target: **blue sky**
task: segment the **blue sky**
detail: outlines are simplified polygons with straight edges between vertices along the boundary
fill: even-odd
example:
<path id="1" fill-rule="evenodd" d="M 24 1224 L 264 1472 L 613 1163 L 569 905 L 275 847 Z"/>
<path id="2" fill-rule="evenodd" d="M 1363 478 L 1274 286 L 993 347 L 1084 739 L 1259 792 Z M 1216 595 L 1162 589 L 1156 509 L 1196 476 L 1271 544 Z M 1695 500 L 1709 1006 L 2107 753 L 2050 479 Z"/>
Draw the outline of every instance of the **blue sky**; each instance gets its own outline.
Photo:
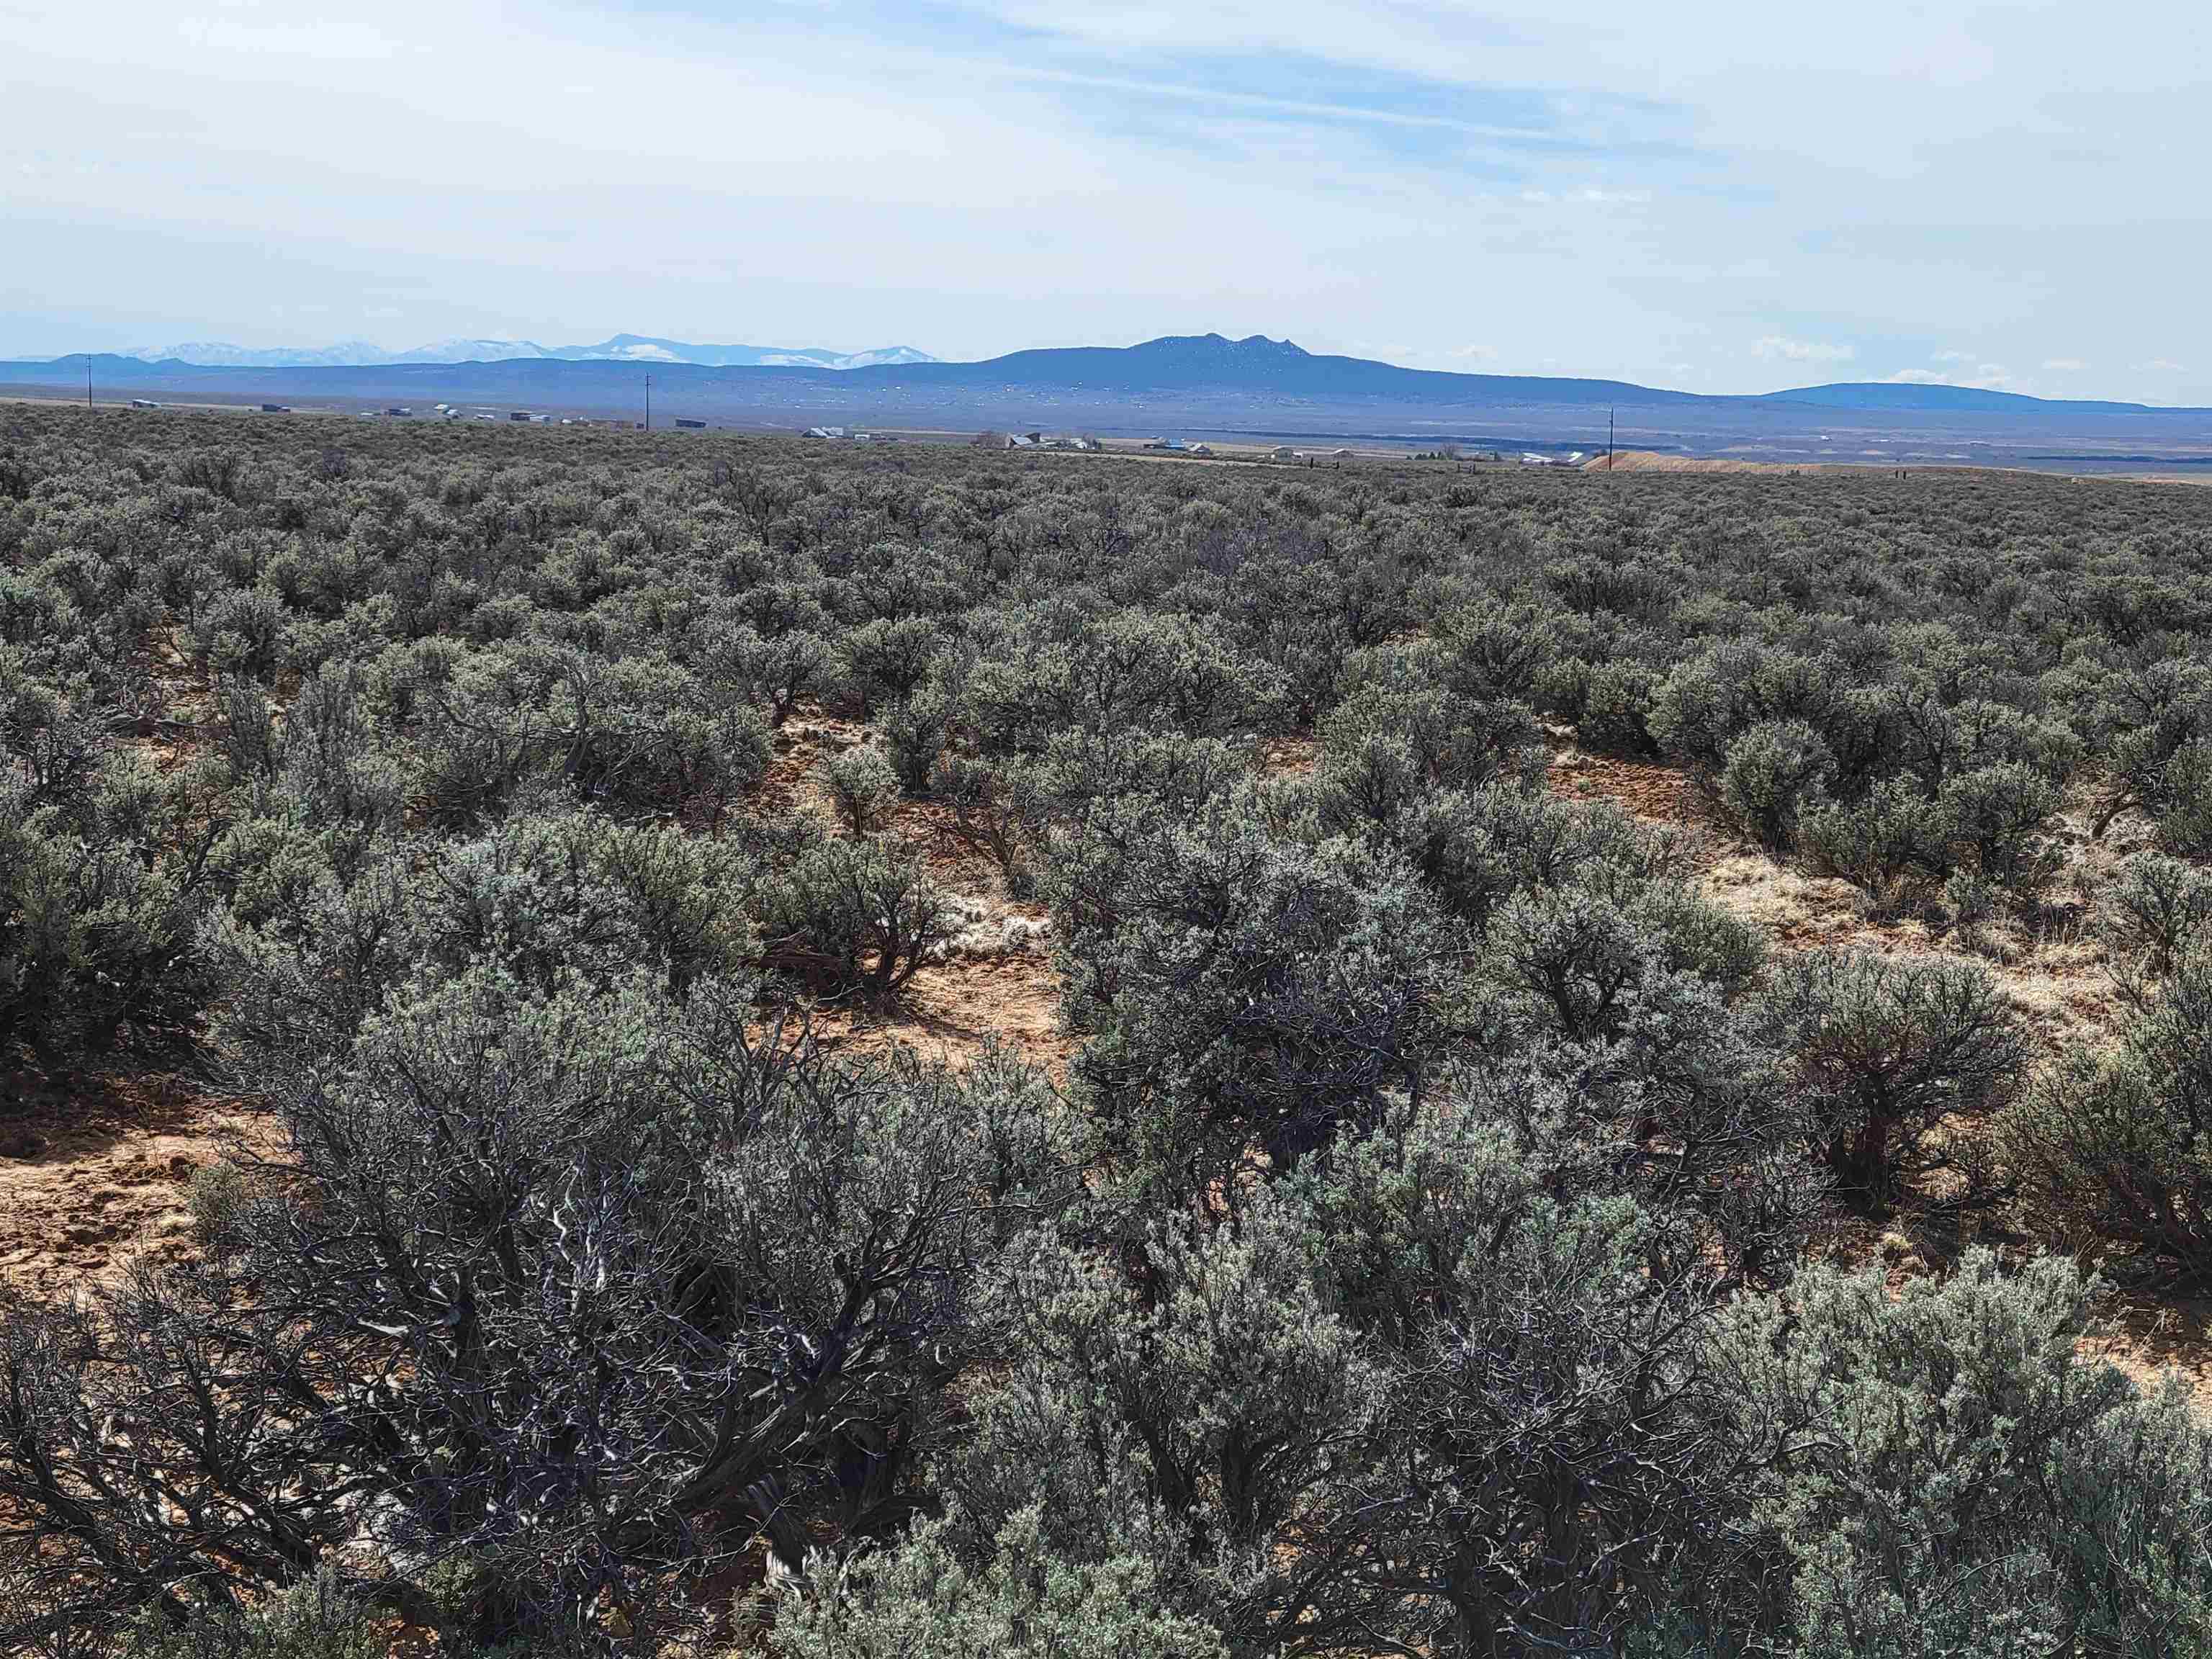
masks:
<path id="1" fill-rule="evenodd" d="M 1437 368 L 1607 375 L 1698 390 L 1750 392 L 1838 379 L 1927 378 L 2039 392 L 2212 404 L 2212 349 L 2201 292 L 2212 242 L 2200 184 L 2212 51 L 2205 7 L 2151 0 L 2095 15 L 2078 6 L 1864 1 L 1822 14 L 1763 3 L 1405 4 L 1397 0 L 1210 0 L 1054 6 L 1030 0 L 752 0 L 745 5 L 402 0 L 338 8 L 308 0 L 1 0 L 0 356 L 215 340 L 274 346 L 359 337 L 394 348 L 461 334 L 574 343 L 614 332 L 849 349 L 906 343 L 950 358 L 1214 329 Z"/>

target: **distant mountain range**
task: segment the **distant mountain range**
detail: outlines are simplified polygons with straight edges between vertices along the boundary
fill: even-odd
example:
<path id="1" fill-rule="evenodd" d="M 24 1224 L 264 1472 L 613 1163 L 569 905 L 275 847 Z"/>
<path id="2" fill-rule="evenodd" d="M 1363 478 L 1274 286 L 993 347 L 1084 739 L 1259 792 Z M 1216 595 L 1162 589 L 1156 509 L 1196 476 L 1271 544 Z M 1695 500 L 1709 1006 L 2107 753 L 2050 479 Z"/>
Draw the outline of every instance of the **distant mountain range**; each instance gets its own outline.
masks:
<path id="1" fill-rule="evenodd" d="M 528 360 L 641 362 L 714 367 L 800 367 L 843 370 L 877 366 L 934 362 L 938 360 L 911 347 L 897 346 L 852 354 L 811 349 L 702 344 L 623 333 L 593 345 L 547 347 L 531 341 L 489 338 L 452 338 L 402 351 L 389 351 L 358 339 L 317 348 L 249 349 L 222 342 L 191 342 L 166 347 L 142 349 L 120 355 L 149 363 L 176 362 L 195 367 L 242 368 L 358 367 Z"/>
<path id="2" fill-rule="evenodd" d="M 1825 385 L 1765 394 L 1769 399 L 1862 410 L 1929 410 L 2014 412 L 2038 408 L 2060 408 L 2074 411 L 2131 414 L 2158 412 L 2157 406 L 2126 402 L 2039 398 L 2030 395 L 1929 382 L 1858 382 Z"/>
<path id="3" fill-rule="evenodd" d="M 1329 437 L 1517 451 L 1602 447 L 1611 427 L 1621 447 L 1789 462 L 2055 465 L 2108 457 L 2115 465 L 2212 465 L 2212 410 L 2046 399 L 1962 386 L 1881 382 L 1813 386 L 1755 396 L 1711 396 L 1608 380 L 1445 373 L 1306 351 L 1285 339 L 1170 336 L 1134 345 L 1025 350 L 977 362 L 941 362 L 905 347 L 861 354 L 683 343 L 623 334 L 590 347 L 545 348 L 529 342 L 457 341 L 354 363 L 328 359 L 368 348 L 328 347 L 297 362 L 209 346 L 179 347 L 154 358 L 110 355 L 0 363 L 0 386 L 82 392 L 88 367 L 102 396 L 209 403 L 279 402 L 302 409 L 364 410 L 441 401 L 485 410 L 634 418 L 641 413 L 648 373 L 655 417 L 753 429 L 798 429 L 818 423 L 916 431 L 1044 428 L 1128 434 L 1206 433 L 1293 440 Z"/>
<path id="4" fill-rule="evenodd" d="M 2016 413 L 2039 408 L 2062 408 L 2079 413 L 2152 413 L 2144 404 L 2045 399 L 1978 388 L 1927 383 L 1839 383 L 1778 391 L 1752 399 L 1667 390 L 1611 380 L 1463 374 L 1407 368 L 1371 360 L 1309 353 L 1291 342 L 1255 336 L 1233 340 L 1217 334 L 1164 337 L 1127 348 L 1091 347 L 1023 350 L 978 362 L 946 362 L 905 345 L 847 354 L 820 349 L 701 344 L 621 332 L 595 344 L 547 347 L 527 340 L 453 337 L 404 351 L 387 351 L 361 340 L 306 349 L 248 349 L 222 343 L 196 342 L 118 355 L 151 369 L 324 369 L 534 362 L 621 363 L 715 368 L 914 372 L 877 380 L 938 387 L 1018 388 L 1027 386 L 1127 396 L 1202 388 L 1264 394 L 1419 402 L 1450 407 L 1510 404 L 1694 406 L 1762 400 L 1861 411 Z M 50 359 L 55 368 L 82 359 Z"/>

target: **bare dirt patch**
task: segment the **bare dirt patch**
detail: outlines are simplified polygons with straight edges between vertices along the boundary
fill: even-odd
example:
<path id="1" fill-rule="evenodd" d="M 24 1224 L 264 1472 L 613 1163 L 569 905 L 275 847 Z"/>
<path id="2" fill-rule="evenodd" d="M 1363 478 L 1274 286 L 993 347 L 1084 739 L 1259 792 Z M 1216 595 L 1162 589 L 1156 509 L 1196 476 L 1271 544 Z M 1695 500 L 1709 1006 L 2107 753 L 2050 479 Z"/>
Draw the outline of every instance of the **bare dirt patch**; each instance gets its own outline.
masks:
<path id="1" fill-rule="evenodd" d="M 1697 787 L 1687 775 L 1676 768 L 1586 753 L 1571 747 L 1554 754 L 1547 781 L 1553 793 L 1574 800 L 1610 799 L 1638 820 L 1670 826 L 1706 828 L 1708 818 Z"/>
<path id="2" fill-rule="evenodd" d="M 1796 464 L 1759 461 L 1728 457 L 1694 457 L 1645 451 L 1625 450 L 1616 452 L 1609 458 L 1601 454 L 1583 464 L 1584 471 L 1662 472 L 1723 472 L 1727 473 L 1822 471 L 1819 464 Z"/>
<path id="3" fill-rule="evenodd" d="M 1716 821 L 1695 781 L 1680 769 L 1586 754 L 1570 747 L 1554 755 L 1547 782 L 1554 793 L 1570 799 L 1613 801 L 1639 821 L 1680 832 L 1698 890 L 1724 909 L 1755 925 L 1779 949 L 1852 949 L 1887 955 L 1948 952 L 1981 959 L 2051 1054 L 2072 1044 L 2108 1042 L 2118 1020 L 2108 953 L 2087 921 L 2119 859 L 2133 844 L 2122 827 L 2101 842 L 2092 842 L 2070 812 L 2059 825 L 2069 860 L 2053 890 L 2048 920 L 2029 926 L 2010 921 L 1939 932 L 1923 915 L 1875 916 L 1856 887 L 1779 862 Z"/>
<path id="4" fill-rule="evenodd" d="M 954 934 L 937 958 L 921 966 L 896 999 L 881 1008 L 830 1006 L 813 1010 L 813 1035 L 825 1050 L 865 1054 L 897 1042 L 957 1068 L 969 1065 L 994 1041 L 1046 1071 L 1057 1087 L 1066 1085 L 1068 1060 L 1080 1043 L 1063 1032 L 1059 1019 L 1060 985 L 1052 964 L 1049 919 L 1043 907 L 1010 897 L 997 863 L 960 833 L 955 813 L 940 802 L 902 800 L 890 813 L 885 833 L 918 851 L 953 908 Z M 780 732 L 760 804 L 768 810 L 804 812 L 836 830 L 836 816 L 817 774 L 823 761 L 874 738 L 868 726 L 802 706 Z M 1304 761 L 1310 766 L 1312 744 L 1304 744 Z"/>
<path id="5" fill-rule="evenodd" d="M 112 1076 L 62 1089 L 20 1078 L 11 1080 L 12 1106 L 0 1110 L 0 1279 L 46 1296 L 110 1275 L 134 1255 L 180 1261 L 194 1250 L 185 1194 L 194 1172 L 235 1151 L 249 1156 L 272 1156 L 280 1133 L 273 1121 L 234 1102 L 211 1097 L 172 1075 Z"/>
<path id="6" fill-rule="evenodd" d="M 965 1067 L 995 1042 L 1043 1070 L 1059 1088 L 1067 1085 L 1068 1063 L 1080 1042 L 1063 1031 L 1060 1023 L 1060 985 L 1048 955 L 1037 950 L 981 960 L 927 964 L 917 971 L 896 1001 L 883 1010 L 824 1009 L 815 1013 L 814 1036 L 826 1051 L 866 1054 L 896 1042 L 957 1069 Z"/>

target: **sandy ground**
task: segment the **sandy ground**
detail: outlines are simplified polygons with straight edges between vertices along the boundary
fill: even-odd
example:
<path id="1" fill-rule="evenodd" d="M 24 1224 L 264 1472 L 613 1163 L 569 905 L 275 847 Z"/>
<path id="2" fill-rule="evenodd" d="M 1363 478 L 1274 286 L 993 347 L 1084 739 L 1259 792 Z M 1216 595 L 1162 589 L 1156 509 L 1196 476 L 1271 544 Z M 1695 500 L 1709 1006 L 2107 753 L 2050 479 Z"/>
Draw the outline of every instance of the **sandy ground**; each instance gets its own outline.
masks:
<path id="1" fill-rule="evenodd" d="M 1701 458 L 1648 451 L 1619 450 L 1609 459 L 1601 454 L 1583 464 L 1581 471 L 1591 472 L 1801 472 L 1828 470 L 1823 464 L 1813 462 L 1782 463 L 1723 457 Z"/>
<path id="2" fill-rule="evenodd" d="M 249 1158 L 274 1154 L 280 1139 L 273 1121 L 171 1075 L 111 1076 L 70 1085 L 16 1077 L 8 1080 L 9 1109 L 0 1115 L 0 1279 L 46 1296 L 109 1273 L 135 1255 L 181 1261 L 193 1249 L 187 1188 L 195 1170 L 231 1154 Z"/>

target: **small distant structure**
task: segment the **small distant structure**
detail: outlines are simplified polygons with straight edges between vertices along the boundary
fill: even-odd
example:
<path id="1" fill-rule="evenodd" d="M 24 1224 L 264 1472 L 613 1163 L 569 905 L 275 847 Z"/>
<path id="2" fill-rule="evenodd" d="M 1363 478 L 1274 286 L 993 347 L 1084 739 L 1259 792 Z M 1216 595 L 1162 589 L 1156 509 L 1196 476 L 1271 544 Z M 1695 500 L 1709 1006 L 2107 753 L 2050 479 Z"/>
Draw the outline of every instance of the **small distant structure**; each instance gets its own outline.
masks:
<path id="1" fill-rule="evenodd" d="M 1010 449 L 1024 449 L 1039 447 L 1039 440 L 1036 434 L 1011 434 L 1006 441 L 1006 447 Z"/>
<path id="2" fill-rule="evenodd" d="M 678 417 L 675 422 L 676 427 L 680 429 L 695 430 L 705 430 L 708 423 L 701 419 Z"/>
<path id="3" fill-rule="evenodd" d="M 1354 453 L 1350 447 L 1340 447 L 1329 452 L 1332 458 L 1340 459 L 1352 457 Z"/>
<path id="4" fill-rule="evenodd" d="M 840 426 L 816 426 L 807 429 L 804 435 L 810 438 L 826 441 L 842 441 L 847 436 L 846 429 Z"/>
<path id="5" fill-rule="evenodd" d="M 411 407 L 403 406 L 392 406 L 386 409 L 384 412 L 387 416 L 404 417 L 410 417 L 412 414 Z"/>
<path id="6" fill-rule="evenodd" d="M 529 422 L 537 418 L 529 411 L 516 410 L 509 412 L 508 420 L 513 422 Z"/>
<path id="7" fill-rule="evenodd" d="M 130 401 L 130 407 L 136 409 L 157 409 L 161 405 L 155 400 L 142 398 L 134 398 Z"/>
<path id="8" fill-rule="evenodd" d="M 1534 453 L 1523 453 L 1520 458 L 1520 465 L 1525 467 L 1555 467 L 1562 464 L 1558 458 Z"/>
<path id="9" fill-rule="evenodd" d="M 264 403 L 260 405 L 261 413 L 284 413 L 292 412 L 289 406 L 273 403 Z"/>
<path id="10" fill-rule="evenodd" d="M 1210 446 L 1201 442 L 1189 446 L 1184 453 L 1194 457 L 1212 458 L 1215 453 Z"/>
<path id="11" fill-rule="evenodd" d="M 1177 453 L 1192 453 L 1188 445 L 1182 439 L 1162 437 L 1149 441 L 1144 447 L 1146 450 Z"/>
<path id="12" fill-rule="evenodd" d="M 1293 462 L 1301 459 L 1300 453 L 1295 449 L 1286 446 L 1279 446 L 1269 452 L 1269 459 L 1279 462 Z"/>

